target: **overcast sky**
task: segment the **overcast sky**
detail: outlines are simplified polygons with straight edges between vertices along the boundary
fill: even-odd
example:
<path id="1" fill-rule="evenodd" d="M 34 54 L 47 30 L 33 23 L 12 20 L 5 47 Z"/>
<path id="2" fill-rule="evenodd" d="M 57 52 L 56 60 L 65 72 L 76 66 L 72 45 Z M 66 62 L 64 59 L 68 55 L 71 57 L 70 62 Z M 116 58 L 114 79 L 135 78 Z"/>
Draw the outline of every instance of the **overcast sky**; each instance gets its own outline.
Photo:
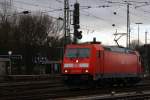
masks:
<path id="1" fill-rule="evenodd" d="M 115 43 L 113 42 L 114 37 L 113 35 L 117 29 L 119 33 L 126 33 L 126 19 L 127 6 L 124 1 L 126 0 L 77 0 L 80 3 L 80 12 L 81 16 L 80 20 L 81 30 L 83 30 L 83 37 L 81 41 L 88 41 L 92 40 L 93 37 L 96 37 L 98 41 L 100 41 L 104 44 L 110 45 Z M 131 5 L 130 6 L 131 36 L 131 40 L 136 39 L 137 39 L 137 25 L 134 23 L 141 22 L 144 24 L 140 25 L 140 38 L 143 43 L 144 43 L 144 39 L 145 31 L 148 31 L 149 33 L 150 34 L 150 10 L 149 12 L 150 6 L 150 0 L 130 0 Z M 55 17 L 63 17 L 64 0 L 12 0 L 13 4 L 13 5 L 18 11 L 29 10 L 32 12 L 37 11 L 44 11 L 48 12 L 49 15 Z M 120 45 L 125 45 L 125 40 L 126 40 L 125 36 L 119 40 Z M 73 10 L 73 9 L 72 5 L 77 1 L 75 0 L 71 0 L 69 1 L 70 5 L 70 9 Z M 109 7 L 100 7 L 104 5 Z M 117 25 L 114 27 L 111 25 L 113 24 Z M 88 9 L 87 8 L 88 6 L 92 7 Z M 150 35 L 148 38 L 150 39 Z M 116 12 L 116 14 L 113 13 Z M 150 42 L 150 40 L 147 41 Z"/>

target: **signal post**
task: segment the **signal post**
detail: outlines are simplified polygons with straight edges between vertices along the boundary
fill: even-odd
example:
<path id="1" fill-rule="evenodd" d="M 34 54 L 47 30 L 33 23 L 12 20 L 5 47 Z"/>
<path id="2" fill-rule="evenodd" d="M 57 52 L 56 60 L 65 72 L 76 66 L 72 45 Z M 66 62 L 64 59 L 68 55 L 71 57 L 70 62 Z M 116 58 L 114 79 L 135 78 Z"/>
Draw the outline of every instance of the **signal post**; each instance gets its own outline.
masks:
<path id="1" fill-rule="evenodd" d="M 79 31 L 80 27 L 79 22 L 80 24 L 80 13 L 79 9 L 80 11 L 79 6 L 80 6 L 79 3 L 75 3 L 74 5 L 73 18 L 74 34 L 73 36 L 74 40 L 74 41 L 72 42 L 77 43 L 77 39 L 81 39 L 82 37 L 82 31 Z"/>

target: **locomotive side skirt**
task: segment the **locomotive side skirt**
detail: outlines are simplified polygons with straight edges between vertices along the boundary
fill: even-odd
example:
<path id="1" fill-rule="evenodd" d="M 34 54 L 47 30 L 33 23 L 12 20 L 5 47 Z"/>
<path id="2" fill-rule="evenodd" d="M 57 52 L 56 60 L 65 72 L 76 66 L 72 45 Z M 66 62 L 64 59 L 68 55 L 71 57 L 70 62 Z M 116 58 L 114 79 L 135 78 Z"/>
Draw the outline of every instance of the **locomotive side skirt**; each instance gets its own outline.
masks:
<path id="1" fill-rule="evenodd" d="M 144 76 L 142 74 L 138 74 L 134 73 L 136 74 L 103 74 L 99 75 L 101 74 L 96 74 L 96 81 L 97 79 L 110 78 L 142 78 Z"/>

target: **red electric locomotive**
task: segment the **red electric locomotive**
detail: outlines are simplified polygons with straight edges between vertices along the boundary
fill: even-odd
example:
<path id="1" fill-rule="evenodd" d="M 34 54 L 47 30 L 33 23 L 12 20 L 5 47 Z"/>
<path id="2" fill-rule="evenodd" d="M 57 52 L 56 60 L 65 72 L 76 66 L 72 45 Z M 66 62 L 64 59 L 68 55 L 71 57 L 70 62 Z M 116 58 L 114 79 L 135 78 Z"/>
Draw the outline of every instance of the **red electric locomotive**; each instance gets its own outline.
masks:
<path id="1" fill-rule="evenodd" d="M 138 52 L 128 49 L 120 47 L 114 46 L 104 46 L 100 44 L 102 43 L 96 42 L 89 42 L 91 43 L 73 44 L 67 45 L 65 51 L 62 67 L 62 72 L 64 76 L 68 79 L 73 78 L 81 79 L 103 80 L 116 80 L 114 79 L 129 81 L 136 82 L 141 78 L 143 70 L 141 65 L 141 61 L 140 56 L 138 53 Z"/>

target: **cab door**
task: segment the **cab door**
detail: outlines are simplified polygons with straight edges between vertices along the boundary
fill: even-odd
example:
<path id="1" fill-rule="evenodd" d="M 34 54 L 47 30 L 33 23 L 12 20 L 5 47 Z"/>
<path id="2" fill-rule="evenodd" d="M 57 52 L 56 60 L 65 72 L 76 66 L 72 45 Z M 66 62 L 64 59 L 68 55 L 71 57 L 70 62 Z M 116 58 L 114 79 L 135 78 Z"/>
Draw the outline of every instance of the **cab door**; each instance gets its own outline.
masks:
<path id="1" fill-rule="evenodd" d="M 95 65 L 96 69 L 95 67 L 96 76 L 99 76 L 101 71 L 101 55 L 100 50 L 96 50 L 96 64 Z"/>

